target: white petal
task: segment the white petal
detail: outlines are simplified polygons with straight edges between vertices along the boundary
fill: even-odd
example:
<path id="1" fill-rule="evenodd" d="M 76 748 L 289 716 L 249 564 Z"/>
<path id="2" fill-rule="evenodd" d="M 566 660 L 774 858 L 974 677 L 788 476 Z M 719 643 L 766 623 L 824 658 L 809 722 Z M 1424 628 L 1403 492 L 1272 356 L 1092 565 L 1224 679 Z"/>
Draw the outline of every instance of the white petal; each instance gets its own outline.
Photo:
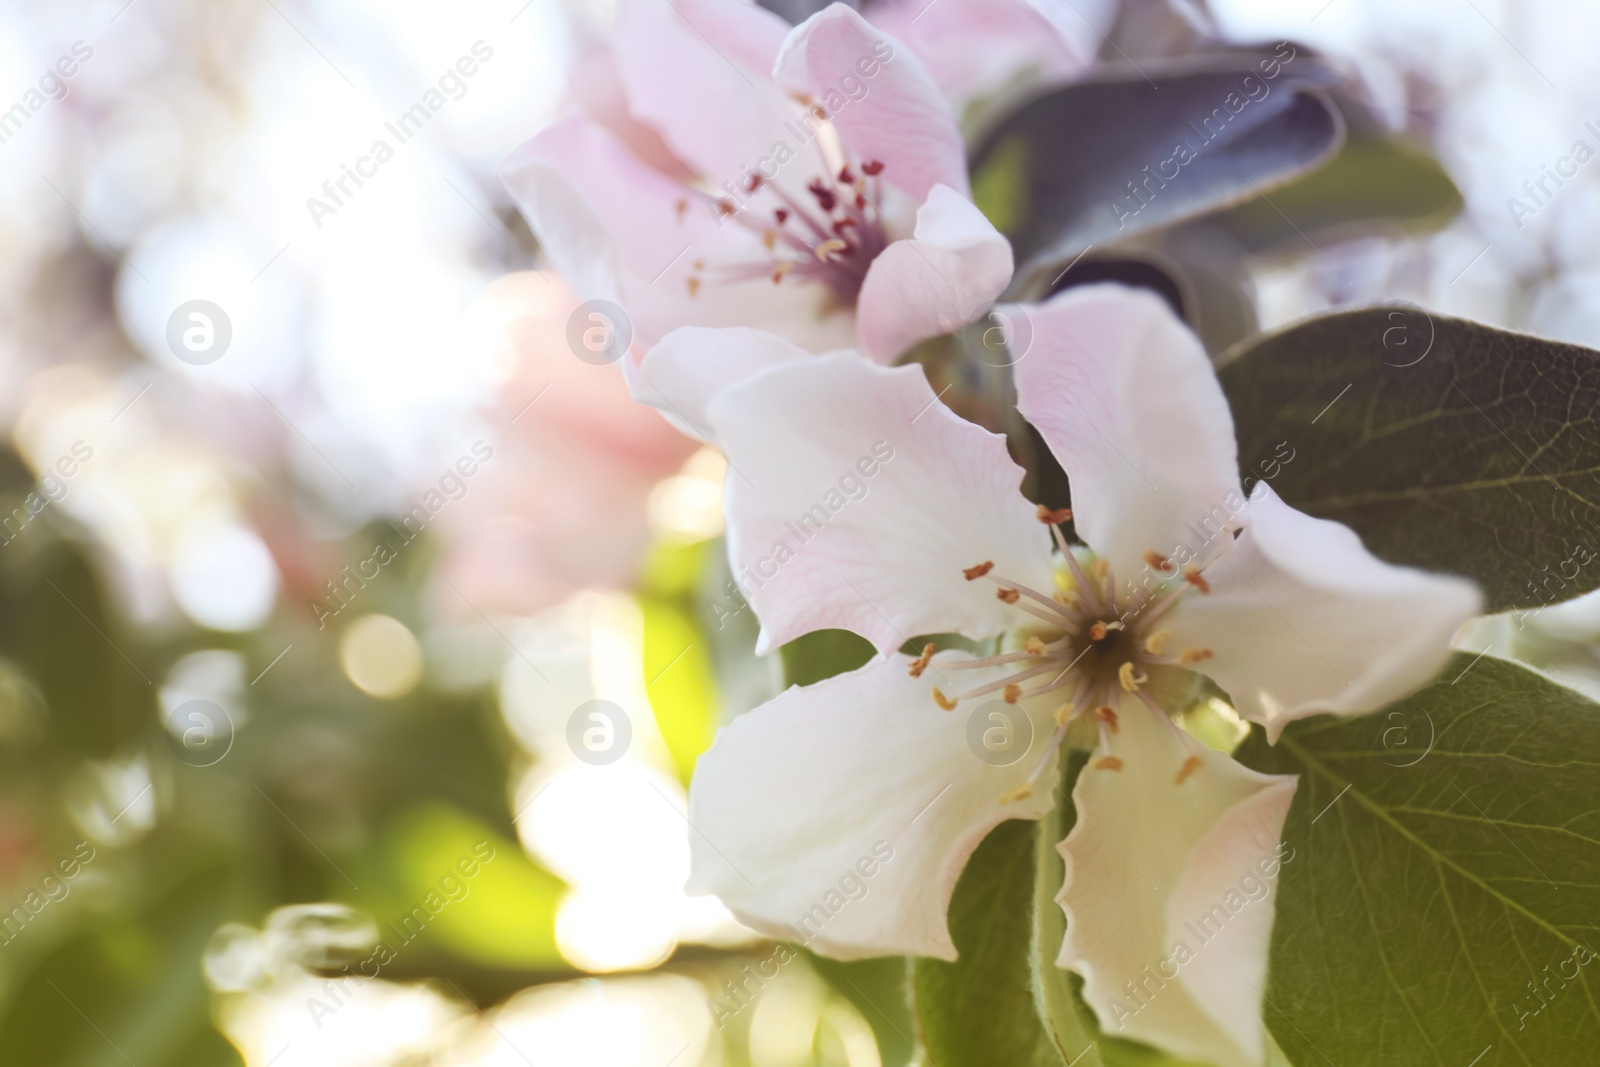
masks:
<path id="1" fill-rule="evenodd" d="M 1227 1067 L 1261 1064 L 1263 1056 L 1261 1001 L 1273 911 L 1266 873 L 1275 874 L 1282 826 L 1296 787 L 1296 777 L 1260 775 L 1183 733 L 1176 735 L 1140 702 L 1125 699 L 1109 751 L 1124 762 L 1120 770 L 1085 768 L 1073 791 L 1078 821 L 1058 849 L 1066 860 L 1066 883 L 1058 899 L 1067 913 L 1068 931 L 1057 963 L 1084 975 L 1084 998 L 1108 1033 L 1144 1041 L 1176 1054 Z M 1190 755 L 1203 761 L 1181 784 L 1176 777 Z"/>
<path id="2" fill-rule="evenodd" d="M 708 422 L 730 461 L 727 479 L 728 551 L 735 576 L 762 624 L 757 650 L 763 652 L 818 628 L 846 628 L 861 634 L 882 651 L 893 650 L 915 635 L 954 631 L 977 637 L 1012 629 L 1031 618 L 998 600 L 992 582 L 964 580 L 962 569 L 993 560 L 996 574 L 1039 590 L 1053 589 L 1047 535 L 1019 490 L 1023 472 L 1009 457 L 1004 439 L 957 417 L 937 399 L 919 366 L 883 368 L 847 352 L 774 366 L 716 394 L 707 408 Z"/>
<path id="3" fill-rule="evenodd" d="M 1478 613 L 1481 601 L 1476 587 L 1468 581 L 1388 564 L 1371 555 L 1348 526 L 1302 514 L 1285 503 L 1263 482 L 1254 489 L 1245 512 L 1246 530 L 1229 552 L 1205 570 L 1210 595 L 1187 594 L 1171 615 L 1172 648 L 1209 648 L 1215 657 L 1199 666 L 1230 694 L 1241 715 L 1264 724 L 1273 742 L 1288 722 L 1320 712 L 1359 714 L 1398 700 L 1435 677 L 1450 655 L 1450 639 L 1459 626 Z"/>
<path id="4" fill-rule="evenodd" d="M 1010 244 L 969 199 L 946 186 L 936 184 L 919 210 L 913 238 L 892 243 L 871 263 L 858 298 L 858 333 L 863 351 L 878 362 L 889 363 L 918 341 L 954 331 L 967 323 L 999 296 L 1011 279 L 1013 262 Z"/>
<path id="5" fill-rule="evenodd" d="M 1014 367 L 1019 411 L 1038 429 L 1069 476 L 1075 529 L 1096 552 L 1111 559 L 1118 575 L 1132 578 L 1148 550 L 1171 556 L 1188 523 L 1221 525 L 1245 505 L 1237 471 L 1237 453 L 1230 410 L 1201 344 L 1160 298 L 1148 292 L 1108 284 L 1071 289 L 1040 306 L 1005 309 L 1031 329 L 1031 341 Z"/>
<path id="6" fill-rule="evenodd" d="M 1026 712 L 1033 733 L 1030 753 L 1003 767 L 978 759 L 968 742 L 968 719 L 977 709 L 939 710 L 928 693 L 940 665 L 959 655 L 941 652 L 921 679 L 909 678 L 904 655 L 876 660 L 861 669 L 805 688 L 793 688 L 723 728 L 698 765 L 690 791 L 692 866 L 689 891 L 716 893 L 744 923 L 772 936 L 800 942 L 839 959 L 896 953 L 955 958 L 946 918 L 950 896 L 966 860 L 990 829 L 1007 818 L 1037 818 L 1053 805 L 1050 789 L 1005 805 L 998 798 L 1031 771 L 1052 729 L 1048 699 Z M 1004 675 L 1003 670 L 960 671 L 963 681 L 978 685 Z"/>
<path id="7" fill-rule="evenodd" d="M 628 379 L 635 400 L 656 408 L 679 430 L 705 441 L 711 434 L 705 410 L 710 399 L 721 389 L 741 381 L 760 369 L 810 357 L 807 351 L 776 335 L 742 327 L 729 328 L 683 327 L 672 332 L 655 345 L 635 370 L 628 364 Z"/>

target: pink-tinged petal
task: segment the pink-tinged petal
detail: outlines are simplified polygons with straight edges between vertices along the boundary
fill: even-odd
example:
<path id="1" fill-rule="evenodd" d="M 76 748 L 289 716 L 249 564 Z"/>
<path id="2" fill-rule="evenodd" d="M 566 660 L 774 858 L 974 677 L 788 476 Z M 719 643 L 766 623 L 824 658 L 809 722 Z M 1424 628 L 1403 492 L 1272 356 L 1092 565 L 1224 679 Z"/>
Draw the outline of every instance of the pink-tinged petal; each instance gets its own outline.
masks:
<path id="1" fill-rule="evenodd" d="M 1200 342 L 1157 295 L 1109 284 L 1071 289 L 1040 306 L 1007 308 L 1009 316 L 1026 323 L 1032 339 L 1014 368 L 1019 410 L 1040 432 L 1069 477 L 1076 531 L 1125 578 L 1134 578 L 1147 551 L 1172 556 L 1177 545 L 1194 541 L 1187 524 L 1210 524 L 1213 532 L 1245 506 L 1237 471 L 1237 452 L 1230 410 Z"/>
<path id="2" fill-rule="evenodd" d="M 1171 648 L 1208 648 L 1214 656 L 1199 666 L 1230 694 L 1240 715 L 1263 724 L 1273 742 L 1288 722 L 1321 712 L 1350 715 L 1371 711 L 1402 698 L 1433 679 L 1448 659 L 1452 634 L 1481 609 L 1478 588 L 1465 580 L 1387 564 L 1370 554 L 1350 528 L 1295 511 L 1262 482 L 1253 490 L 1245 515 L 1245 532 L 1229 551 L 1204 571 L 1210 595 L 1187 595 L 1171 615 Z"/>
<path id="3" fill-rule="evenodd" d="M 918 341 L 958 330 L 991 304 L 1011 280 L 1013 265 L 1011 246 L 971 201 L 945 185 L 935 185 L 918 211 L 913 239 L 894 242 L 871 263 L 858 298 L 857 330 L 863 352 L 879 362 L 889 363 Z"/>
<path id="4" fill-rule="evenodd" d="M 714 893 L 746 924 L 773 937 L 800 942 L 837 959 L 906 954 L 951 959 L 957 955 L 948 931 L 947 910 L 955 883 L 970 854 L 992 827 L 1009 818 L 1037 818 L 1052 806 L 1052 791 L 1041 788 L 1027 798 L 1003 804 L 998 799 L 1033 769 L 1053 728 L 1047 699 L 1021 709 L 1032 726 L 1031 749 L 1005 767 L 978 758 L 968 741 L 970 711 L 942 712 L 928 692 L 942 664 L 960 656 L 941 652 L 920 679 L 908 677 L 908 657 L 894 655 L 816 685 L 790 689 L 722 729 L 711 749 L 701 757 L 690 790 L 691 892 Z M 961 671 L 962 681 L 984 684 L 1004 675 L 1004 670 Z M 1003 718 L 984 729 L 1011 729 Z"/>
<path id="5" fill-rule="evenodd" d="M 726 502 L 729 557 L 736 578 L 762 624 L 757 650 L 762 653 L 813 630 L 838 627 L 856 631 L 885 652 L 918 635 L 954 631 L 977 637 L 1012 629 L 1031 617 L 998 600 L 992 582 L 965 580 L 962 569 L 993 560 L 995 573 L 1040 590 L 1053 589 L 1046 532 L 1019 491 L 1023 471 L 1009 457 L 1004 439 L 958 417 L 937 400 L 920 367 L 882 368 L 848 352 L 774 366 L 716 394 L 708 406 L 707 418 L 729 461 Z"/>
<path id="6" fill-rule="evenodd" d="M 633 115 L 656 128 L 678 156 L 691 164 L 712 187 L 739 181 L 743 171 L 771 153 L 775 142 L 784 138 L 784 124 L 798 114 L 798 107 L 773 83 L 770 71 L 787 27 L 778 17 L 755 6 L 730 0 L 623 0 L 612 40 Z"/>
<path id="7" fill-rule="evenodd" d="M 852 9 L 836 3 L 796 26 L 785 43 L 774 73 L 784 87 L 806 95 L 827 111 L 843 142 L 861 161 L 884 163 L 882 178 L 920 203 L 935 185 L 943 184 L 966 196 L 969 192 L 964 143 L 951 110 L 930 75 L 910 49 L 877 30 Z"/>
<path id="8" fill-rule="evenodd" d="M 873 25 L 906 44 L 916 53 L 940 88 L 958 109 L 976 98 L 1014 86 L 1021 77 L 1057 81 L 1078 73 L 1092 61 L 1100 39 L 1090 22 L 1068 9 L 1058 22 L 1027 0 L 897 0 L 879 0 L 868 10 Z"/>
<path id="9" fill-rule="evenodd" d="M 497 172 L 537 235 L 548 258 L 584 299 L 605 299 L 620 305 L 628 316 L 637 342 L 644 348 L 680 325 L 729 326 L 763 323 L 820 352 L 849 342 L 854 326 L 852 315 L 825 313 L 831 296 L 823 287 L 778 287 L 761 273 L 749 280 L 732 282 L 713 276 L 710 268 L 763 263 L 771 260 L 758 235 L 719 216 L 704 196 L 641 162 L 610 132 L 582 114 L 556 121 L 503 160 Z"/>
<path id="10" fill-rule="evenodd" d="M 661 411 L 670 423 L 683 432 L 706 441 L 711 433 L 706 415 L 706 405 L 719 390 L 742 381 L 758 370 L 792 361 L 812 358 L 809 352 L 778 336 L 749 328 L 725 328 L 685 327 L 674 331 L 657 343 L 629 376 L 634 399 Z"/>
<path id="11" fill-rule="evenodd" d="M 1227 1067 L 1258 1067 L 1264 1059 L 1261 1000 L 1274 907 L 1270 891 L 1280 860 L 1281 829 L 1297 784 L 1295 776 L 1271 776 L 1252 771 L 1162 722 L 1144 704 L 1124 699 L 1108 751 L 1122 762 L 1120 769 L 1084 768 L 1072 793 L 1078 820 L 1058 849 L 1066 861 L 1066 881 L 1059 897 L 1069 928 L 1057 963 L 1084 976 L 1084 998 L 1109 1034 L 1144 1041 L 1177 1055 Z"/>
<path id="12" fill-rule="evenodd" d="M 603 45 L 592 49 L 578 60 L 568 78 L 568 99 L 572 105 L 611 133 L 644 163 L 677 180 L 686 181 L 694 177 L 692 170 L 674 154 L 655 128 L 640 121 L 630 113 L 614 51 Z"/>

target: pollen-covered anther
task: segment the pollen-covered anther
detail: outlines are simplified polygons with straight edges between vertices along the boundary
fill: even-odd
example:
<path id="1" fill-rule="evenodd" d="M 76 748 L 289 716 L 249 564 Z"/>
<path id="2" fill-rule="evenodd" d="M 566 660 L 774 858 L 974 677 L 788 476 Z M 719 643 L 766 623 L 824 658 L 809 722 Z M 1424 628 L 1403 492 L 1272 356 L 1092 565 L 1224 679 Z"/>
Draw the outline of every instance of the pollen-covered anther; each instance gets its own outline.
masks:
<path id="1" fill-rule="evenodd" d="M 1213 653 L 1210 649 L 1200 648 L 1191 648 L 1183 651 L 1180 656 L 1180 664 L 1187 666 L 1196 663 L 1213 658 Z"/>
<path id="2" fill-rule="evenodd" d="M 1112 756 L 1104 756 L 1096 759 L 1093 763 L 1093 767 L 1098 770 L 1109 770 L 1120 771 L 1123 767 L 1123 761 L 1116 757 Z"/>
<path id="3" fill-rule="evenodd" d="M 1108 706 L 1100 706 L 1094 712 L 1095 718 L 1099 721 L 1106 724 L 1111 733 L 1119 733 L 1119 721 L 1116 711 Z"/>
<path id="4" fill-rule="evenodd" d="M 972 581 L 984 576 L 990 572 L 994 566 L 993 561 L 985 561 L 977 565 L 963 569 L 964 576 L 968 581 Z"/>
<path id="5" fill-rule="evenodd" d="M 1072 510 L 1067 508 L 1057 509 L 1050 509 L 1041 504 L 1037 509 L 1036 513 L 1039 521 L 1048 525 L 1057 525 L 1072 520 Z"/>
<path id="6" fill-rule="evenodd" d="M 1208 594 L 1210 590 L 1210 585 L 1201 573 L 1200 568 L 1196 565 L 1191 564 L 1184 570 L 1184 580 L 1204 594 Z"/>
<path id="7" fill-rule="evenodd" d="M 1140 684 L 1148 681 L 1148 675 L 1138 671 L 1133 663 L 1129 661 L 1122 664 L 1118 672 L 1118 677 L 1123 689 L 1129 692 L 1138 692 Z"/>
<path id="8" fill-rule="evenodd" d="M 876 176 L 883 171 L 885 164 L 880 161 L 874 160 L 861 163 L 861 169 L 863 173 L 869 176 Z"/>
<path id="9" fill-rule="evenodd" d="M 1106 622 L 1097 620 L 1090 628 L 1089 635 L 1092 641 L 1098 642 L 1104 640 L 1110 632 L 1123 629 L 1123 623 L 1119 621 Z"/>
<path id="10" fill-rule="evenodd" d="M 791 261 L 784 260 L 778 263 L 775 268 L 771 276 L 772 281 L 775 285 L 780 284 L 784 276 L 791 270 L 793 265 Z"/>
<path id="11" fill-rule="evenodd" d="M 764 246 L 768 251 L 775 250 L 777 232 L 770 230 L 763 231 L 761 239 Z"/>
<path id="12" fill-rule="evenodd" d="M 1047 655 L 1047 648 L 1042 638 L 1036 637 L 1029 637 L 1024 644 L 1024 651 L 1032 656 L 1041 657 Z"/>
<path id="13" fill-rule="evenodd" d="M 1022 690 L 1020 686 L 1014 683 L 1006 685 L 1002 693 L 1004 701 L 1009 704 L 1015 704 L 1019 701 L 1022 694 Z"/>
<path id="14" fill-rule="evenodd" d="M 1153 569 L 1165 573 L 1171 569 L 1172 565 L 1170 559 L 1153 550 L 1144 553 L 1143 560 Z"/>
<path id="15" fill-rule="evenodd" d="M 1020 593 L 1017 589 L 1011 588 L 1002 588 L 997 591 L 997 597 L 1002 601 L 1009 604 L 1015 604 L 1020 598 Z"/>
<path id="16" fill-rule="evenodd" d="M 1158 656 L 1162 654 L 1166 643 L 1171 635 L 1171 630 L 1159 630 L 1149 635 L 1144 642 L 1144 646 L 1147 653 Z"/>
<path id="17" fill-rule="evenodd" d="M 931 642 L 924 646 L 922 653 L 909 664 L 909 675 L 913 678 L 920 677 L 930 662 L 936 646 Z"/>
<path id="18" fill-rule="evenodd" d="M 957 706 L 957 701 L 950 699 L 943 694 L 939 687 L 936 686 L 932 688 L 933 698 L 940 708 L 946 711 L 953 711 Z"/>
<path id="19" fill-rule="evenodd" d="M 1033 794 L 1033 786 L 1029 781 L 1023 780 L 1000 795 L 997 802 L 1004 804 L 1015 802 L 1028 798 Z"/>
<path id="20" fill-rule="evenodd" d="M 1204 766 L 1204 761 L 1198 756 L 1190 756 L 1184 762 L 1176 773 L 1174 779 L 1174 784 L 1181 784 Z"/>
<path id="21" fill-rule="evenodd" d="M 832 255 L 843 251 L 849 247 L 848 242 L 837 238 L 833 238 L 819 243 L 814 250 L 816 258 L 820 261 L 827 262 Z"/>
<path id="22" fill-rule="evenodd" d="M 688 294 L 692 298 L 696 296 L 701 285 L 701 279 L 695 276 L 691 276 L 686 279 Z"/>

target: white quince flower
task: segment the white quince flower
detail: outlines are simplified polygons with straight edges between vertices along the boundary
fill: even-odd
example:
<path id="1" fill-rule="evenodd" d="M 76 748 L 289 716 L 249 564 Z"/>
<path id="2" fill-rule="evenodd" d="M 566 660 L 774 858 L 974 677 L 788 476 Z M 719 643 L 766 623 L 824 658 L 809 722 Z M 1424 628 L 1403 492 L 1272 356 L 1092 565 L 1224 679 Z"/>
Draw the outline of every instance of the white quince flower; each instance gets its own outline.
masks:
<path id="1" fill-rule="evenodd" d="M 1367 553 L 1352 530 L 1293 510 L 1265 484 L 1241 491 L 1230 409 L 1196 338 L 1151 294 L 1105 285 L 1071 291 L 1028 311 L 1035 340 L 1014 371 L 1019 407 L 1070 476 L 1074 527 L 1089 547 L 1069 546 L 1058 525 L 1067 516 L 1026 502 L 1004 439 L 960 419 L 939 403 L 918 366 L 882 368 L 851 353 L 793 359 L 781 342 L 744 330 L 736 339 L 757 369 L 704 399 L 704 415 L 728 454 L 729 554 L 761 622 L 760 652 L 820 628 L 847 628 L 871 640 L 882 656 L 860 669 L 811 686 L 792 688 L 724 728 L 700 762 L 691 790 L 694 891 L 715 893 L 749 926 L 841 958 L 899 953 L 954 958 L 945 912 L 962 867 L 987 832 L 1008 817 L 1037 818 L 1053 806 L 1060 748 L 1074 725 L 1099 745 L 1072 793 L 1078 820 L 1065 841 L 1067 934 L 1058 962 L 1084 976 L 1084 996 L 1109 1030 L 1226 1067 L 1263 1062 L 1261 1006 L 1273 909 L 1270 896 L 1243 909 L 1201 947 L 1185 929 L 1277 848 L 1297 779 L 1253 772 L 1176 727 L 1171 697 L 1192 669 L 1205 672 L 1275 741 L 1287 723 L 1317 713 L 1364 714 L 1429 682 L 1447 659 L 1451 634 L 1480 607 L 1471 583 L 1386 564 Z M 1025 714 L 1036 738 L 1028 757 L 1006 767 L 978 758 L 968 741 L 970 712 L 999 699 Z M 951 632 L 1003 642 L 998 656 L 896 651 L 914 636 Z M 1112 1003 L 1187 937 L 1191 953 L 1135 1011 L 1116 1011 Z M 680 373 L 696 344 L 661 347 L 643 362 L 642 375 Z"/>

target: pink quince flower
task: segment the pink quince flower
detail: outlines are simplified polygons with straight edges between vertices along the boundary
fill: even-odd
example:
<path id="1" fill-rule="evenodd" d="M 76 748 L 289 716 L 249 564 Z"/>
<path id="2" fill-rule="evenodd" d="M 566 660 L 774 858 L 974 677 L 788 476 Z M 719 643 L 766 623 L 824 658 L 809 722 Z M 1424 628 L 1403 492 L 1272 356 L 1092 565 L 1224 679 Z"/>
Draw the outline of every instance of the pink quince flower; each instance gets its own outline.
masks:
<path id="1" fill-rule="evenodd" d="M 971 201 L 964 146 L 954 115 L 938 85 L 915 53 L 839 3 L 792 28 L 771 12 L 736 0 L 624 0 L 610 47 L 626 108 L 603 92 L 604 64 L 590 70 L 592 108 L 557 120 L 505 159 L 498 170 L 553 263 L 586 299 L 606 299 L 625 309 L 641 352 L 678 326 L 757 326 L 781 334 L 813 352 L 853 344 L 874 361 L 889 362 L 920 340 L 956 330 L 987 308 L 1009 283 L 1014 265 L 1009 244 Z M 662 169 L 661 144 L 683 167 Z"/>
<path id="2" fill-rule="evenodd" d="M 497 280 L 468 315 L 471 332 L 499 350 L 515 367 L 492 414 L 494 455 L 468 483 L 464 496 L 440 513 L 446 541 L 439 572 L 453 587 L 439 590 L 440 602 L 471 618 L 475 611 L 527 614 L 555 604 L 579 589 L 623 587 L 634 577 L 652 538 L 647 509 L 650 492 L 661 480 L 677 472 L 697 446 L 634 401 L 613 369 L 581 362 L 568 348 L 566 324 L 579 299 L 561 283 L 524 272 Z"/>
<path id="3" fill-rule="evenodd" d="M 1387 564 L 1369 554 L 1351 529 L 1295 511 L 1264 482 L 1243 493 L 1230 411 L 1200 343 L 1154 295 L 1113 286 L 1075 289 L 1031 310 L 1034 345 L 1014 369 L 1019 406 L 1071 478 L 1073 523 L 1087 546 L 1068 543 L 1059 525 L 1068 514 L 1029 504 L 1003 438 L 956 417 L 938 401 L 919 366 L 883 368 L 848 353 L 802 358 L 776 338 L 752 355 L 762 367 L 708 397 L 702 414 L 727 453 L 728 552 L 760 621 L 762 652 L 819 628 L 847 628 L 869 639 L 882 655 L 856 671 L 785 692 L 725 727 L 700 762 L 691 788 L 692 890 L 717 894 L 749 926 L 841 958 L 896 954 L 955 957 L 945 913 L 959 874 L 976 845 L 1001 820 L 1039 817 L 1054 805 L 1061 747 L 1070 735 L 1096 750 L 1072 792 L 1077 821 L 1062 844 L 1068 929 L 1057 963 L 1084 976 L 1083 995 L 1108 1030 L 1225 1067 L 1264 1062 L 1261 1004 L 1274 902 L 1252 902 L 1203 945 L 1187 927 L 1276 853 L 1297 778 L 1253 772 L 1176 726 L 1202 670 L 1275 742 L 1286 723 L 1318 713 L 1357 716 L 1428 683 L 1449 656 L 1451 635 L 1481 604 L 1471 583 Z M 1007 766 L 982 758 L 972 739 L 998 712 L 1031 729 L 1031 747 Z M 986 657 L 916 644 L 916 657 L 898 650 L 920 635 L 952 632 L 992 643 Z M 1164 986 L 1134 1011 L 1125 989 L 1162 964 Z M 651 354 L 660 372 L 695 355 L 678 344 Z M 863 857 L 873 873 L 866 895 L 840 896 L 841 877 L 862 881 Z"/>

